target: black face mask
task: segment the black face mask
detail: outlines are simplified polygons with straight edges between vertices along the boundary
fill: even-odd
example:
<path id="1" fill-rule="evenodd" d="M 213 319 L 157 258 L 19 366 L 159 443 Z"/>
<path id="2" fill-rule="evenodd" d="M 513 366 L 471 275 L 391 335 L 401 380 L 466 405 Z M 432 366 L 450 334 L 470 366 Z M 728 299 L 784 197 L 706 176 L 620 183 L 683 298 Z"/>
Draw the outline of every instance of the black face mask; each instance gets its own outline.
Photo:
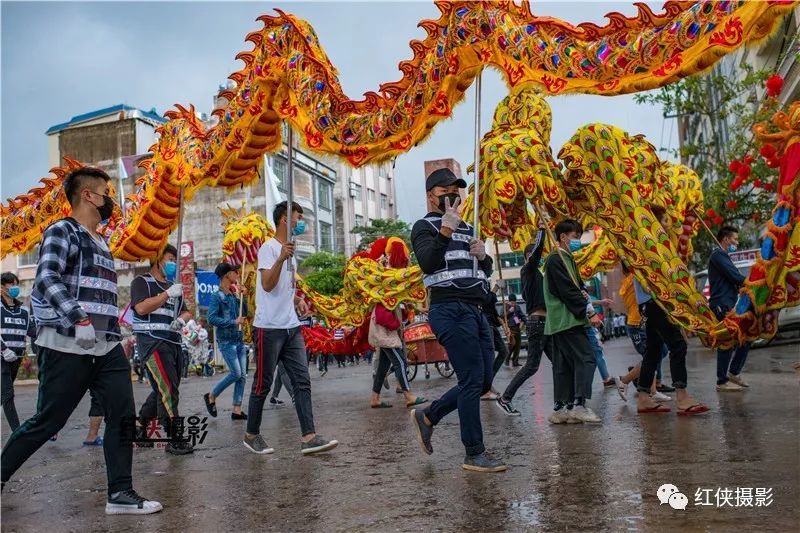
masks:
<path id="1" fill-rule="evenodd" d="M 441 212 L 445 212 L 446 208 L 445 199 L 449 199 L 451 206 L 455 203 L 456 199 L 460 197 L 458 193 L 448 193 L 441 195 L 437 196 L 438 200 L 438 208 Z"/>
<path id="2" fill-rule="evenodd" d="M 103 195 L 104 200 L 103 205 L 97 208 L 102 221 L 107 221 L 111 217 L 115 203 L 111 197 L 107 195 Z"/>

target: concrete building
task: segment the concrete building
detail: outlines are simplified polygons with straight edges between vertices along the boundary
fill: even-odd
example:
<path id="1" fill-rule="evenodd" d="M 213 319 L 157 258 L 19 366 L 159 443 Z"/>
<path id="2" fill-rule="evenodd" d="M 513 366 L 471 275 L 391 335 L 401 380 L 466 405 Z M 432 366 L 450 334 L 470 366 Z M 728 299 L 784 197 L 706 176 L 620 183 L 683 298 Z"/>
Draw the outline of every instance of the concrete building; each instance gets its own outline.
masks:
<path id="1" fill-rule="evenodd" d="M 742 48 L 724 58 L 714 66 L 712 72 L 732 80 L 742 80 L 747 74 L 747 66 L 755 71 L 764 70 L 778 74 L 784 79 L 784 87 L 778 99 L 783 106 L 800 98 L 800 7 L 788 16 L 779 29 L 772 37 L 756 47 Z M 734 155 L 727 152 L 733 128 L 737 126 L 730 122 L 730 117 L 721 114 L 712 118 L 697 114 L 686 114 L 678 118 L 679 145 L 714 143 L 713 153 L 698 154 L 682 158 L 682 163 L 697 169 L 706 158 L 727 161 Z M 757 108 L 765 96 L 765 88 L 758 87 L 751 93 L 741 94 L 741 101 Z M 707 95 L 709 106 L 717 106 L 721 99 L 720 91 L 709 84 Z M 705 182 L 710 183 L 720 178 L 712 171 L 703 177 Z"/>
<path id="2" fill-rule="evenodd" d="M 344 162 L 338 162 L 338 179 L 334 190 L 336 209 L 336 252 L 350 256 L 356 251 L 360 237 L 351 233 L 353 228 L 359 226 L 369 226 L 374 219 L 396 219 L 398 215 L 396 200 L 394 166 L 392 161 L 373 164 L 354 169 Z"/>

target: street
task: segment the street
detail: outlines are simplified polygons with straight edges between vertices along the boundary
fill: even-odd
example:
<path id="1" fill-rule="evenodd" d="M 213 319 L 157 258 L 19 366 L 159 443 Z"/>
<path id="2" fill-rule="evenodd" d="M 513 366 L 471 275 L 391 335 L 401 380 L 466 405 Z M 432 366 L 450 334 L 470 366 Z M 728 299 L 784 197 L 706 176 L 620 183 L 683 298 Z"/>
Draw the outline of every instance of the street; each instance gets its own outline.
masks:
<path id="1" fill-rule="evenodd" d="M 103 515 L 106 481 L 102 449 L 80 447 L 88 426 L 89 396 L 85 398 L 55 442 L 47 442 L 5 487 L 2 502 L 2 531 L 323 531 L 747 531 L 796 531 L 800 522 L 800 409 L 798 380 L 790 364 L 800 358 L 800 344 L 784 344 L 751 351 L 744 373 L 751 386 L 746 392 L 721 394 L 714 391 L 715 355 L 692 339 L 687 361 L 690 392 L 713 409 L 705 416 L 683 418 L 670 414 L 638 416 L 632 396 L 625 405 L 612 387 L 604 391 L 597 375 L 590 405 L 603 419 L 603 425 L 551 425 L 546 420 L 552 408 L 551 364 L 544 357 L 540 370 L 514 399 L 523 416 L 509 418 L 492 402 L 481 403 L 487 450 L 509 463 L 507 473 L 479 474 L 464 471 L 456 412 L 438 425 L 433 437 L 434 455 L 424 455 L 416 441 L 402 397 L 394 392 L 394 377 L 381 397 L 394 405 L 393 409 L 368 409 L 371 365 L 338 368 L 332 363 L 325 378 L 311 368 L 316 427 L 321 436 L 340 440 L 339 447 L 326 455 L 301 457 L 297 419 L 293 407 L 267 408 L 261 433 L 276 452 L 263 457 L 250 453 L 240 444 L 245 423 L 230 420 L 231 387 L 218 400 L 219 418 L 209 419 L 208 436 L 192 456 L 172 457 L 157 449 L 138 449 L 134 455 L 134 487 L 144 496 L 163 502 L 164 512 L 144 517 Z M 206 415 L 201 397 L 222 375 L 207 379 L 192 376 L 181 386 L 181 415 Z M 627 337 L 605 343 L 609 371 L 617 375 L 639 359 Z M 420 370 L 411 389 L 431 400 L 456 383 L 433 372 L 429 381 Z M 685 511 L 660 504 L 656 490 L 665 483 L 675 484 L 689 499 Z M 770 500 L 746 502 L 718 497 L 725 488 L 769 489 Z M 17 386 L 16 401 L 21 421 L 34 414 L 36 386 Z M 509 382 L 514 370 L 503 366 L 494 384 L 500 390 Z M 133 383 L 138 409 L 149 391 L 149 385 Z M 10 430 L 3 418 L 3 437 Z"/>

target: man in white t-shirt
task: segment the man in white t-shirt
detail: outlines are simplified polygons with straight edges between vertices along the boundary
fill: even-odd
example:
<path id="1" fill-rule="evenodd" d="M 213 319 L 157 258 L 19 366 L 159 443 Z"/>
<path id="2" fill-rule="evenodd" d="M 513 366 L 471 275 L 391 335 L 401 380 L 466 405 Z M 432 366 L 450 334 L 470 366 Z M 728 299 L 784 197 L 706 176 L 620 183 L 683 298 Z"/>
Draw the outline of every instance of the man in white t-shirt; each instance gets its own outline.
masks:
<path id="1" fill-rule="evenodd" d="M 256 308 L 253 330 L 256 367 L 248 410 L 247 428 L 243 442 L 246 448 L 257 454 L 266 454 L 274 452 L 259 434 L 264 405 L 272 385 L 277 363 L 282 362 L 294 390 L 295 406 L 302 432 L 301 452 L 306 455 L 330 450 L 339 444 L 336 440 L 327 440 L 316 434 L 313 417 L 307 357 L 296 305 L 303 316 L 307 314 L 307 305 L 295 295 L 294 274 L 297 265 L 294 256 L 295 242 L 287 240 L 287 202 L 283 201 L 274 208 L 273 217 L 276 229 L 275 237 L 264 243 L 259 251 L 258 258 L 259 279 L 256 288 Z M 302 207 L 292 202 L 291 225 L 293 235 L 301 235 L 305 228 Z"/>

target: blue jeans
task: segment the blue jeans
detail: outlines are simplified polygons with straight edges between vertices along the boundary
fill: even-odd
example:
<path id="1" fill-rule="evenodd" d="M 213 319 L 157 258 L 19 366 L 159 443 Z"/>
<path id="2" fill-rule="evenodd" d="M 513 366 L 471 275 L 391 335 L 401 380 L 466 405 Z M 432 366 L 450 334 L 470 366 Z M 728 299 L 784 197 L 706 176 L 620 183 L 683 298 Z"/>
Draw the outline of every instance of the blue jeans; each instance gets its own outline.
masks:
<path id="1" fill-rule="evenodd" d="M 492 366 L 494 355 L 493 338 L 491 329 L 479 306 L 463 303 L 451 302 L 431 305 L 429 315 L 429 323 L 438 340 L 444 347 L 458 379 L 458 384 L 446 392 L 425 410 L 425 415 L 434 426 L 443 418 L 454 410 L 458 409 L 462 442 L 468 455 L 479 455 L 485 451 L 480 416 L 480 396 L 490 390 L 493 376 Z"/>
<path id="2" fill-rule="evenodd" d="M 601 377 L 605 382 L 610 377 L 604 357 L 603 349 L 599 341 L 595 328 L 590 327 L 585 329 L 594 353 L 595 360 L 597 368 L 600 373 Z M 589 385 L 591 389 L 591 383 Z"/>
<path id="3" fill-rule="evenodd" d="M 717 384 L 720 385 L 728 382 L 728 373 L 737 376 L 741 373 L 750 349 L 750 342 L 727 350 L 717 349 Z"/>
<path id="4" fill-rule="evenodd" d="M 241 406 L 245 389 L 247 357 L 244 344 L 240 342 L 218 342 L 218 346 L 228 368 L 230 372 L 220 381 L 219 381 L 212 391 L 212 394 L 216 399 L 229 385 L 234 384 L 233 401 L 233 406 Z"/>

